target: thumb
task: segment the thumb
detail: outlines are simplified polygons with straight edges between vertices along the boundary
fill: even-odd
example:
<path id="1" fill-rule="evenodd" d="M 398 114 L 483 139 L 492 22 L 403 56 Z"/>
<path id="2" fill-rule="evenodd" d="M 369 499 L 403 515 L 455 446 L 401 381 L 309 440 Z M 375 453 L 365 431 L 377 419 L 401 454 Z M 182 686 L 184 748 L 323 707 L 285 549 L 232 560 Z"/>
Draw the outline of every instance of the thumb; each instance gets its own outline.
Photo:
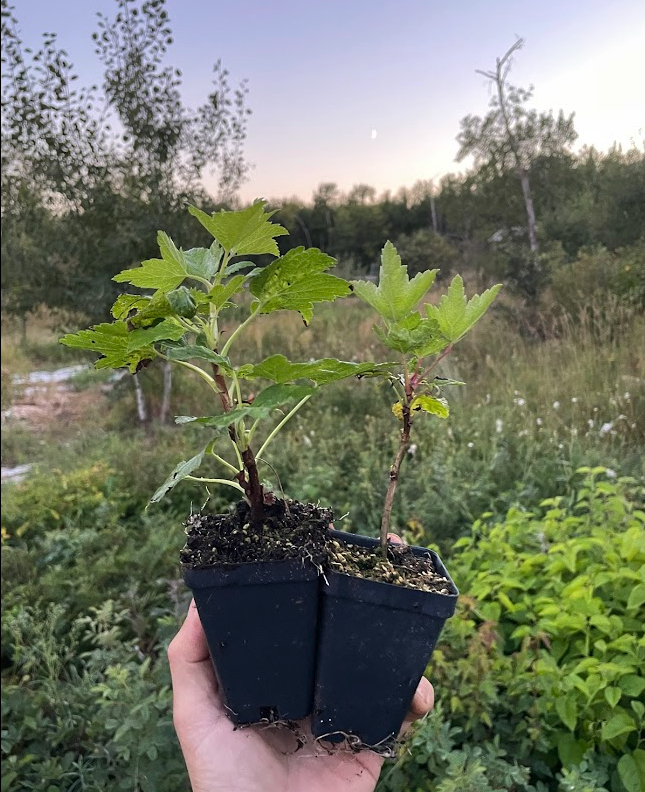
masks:
<path id="1" fill-rule="evenodd" d="M 182 626 L 168 647 L 168 654 L 173 690 L 173 710 L 176 722 L 181 719 L 182 713 L 194 711 L 205 704 L 222 709 L 218 691 L 218 687 L 205 636 L 195 604 L 193 599 L 189 608 L 187 616 Z"/>

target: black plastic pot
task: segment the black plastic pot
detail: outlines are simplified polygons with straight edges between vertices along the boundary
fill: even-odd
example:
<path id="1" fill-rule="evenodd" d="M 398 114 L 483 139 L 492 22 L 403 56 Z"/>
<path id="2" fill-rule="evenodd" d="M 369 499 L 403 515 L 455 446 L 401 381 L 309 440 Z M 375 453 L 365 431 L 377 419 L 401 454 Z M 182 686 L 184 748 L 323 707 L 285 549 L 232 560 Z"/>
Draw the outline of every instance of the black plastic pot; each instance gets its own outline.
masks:
<path id="1" fill-rule="evenodd" d="M 408 710 L 417 686 L 431 656 L 445 622 L 454 613 L 458 593 L 439 557 L 433 551 L 412 546 L 414 554 L 430 556 L 437 571 L 449 579 L 455 593 L 446 595 L 415 590 L 386 583 L 366 580 L 333 571 L 326 572 L 327 585 L 321 582 L 321 592 L 315 690 L 312 729 L 314 736 L 336 742 L 351 734 L 365 746 L 386 747 L 395 740 Z M 377 547 L 378 540 L 332 530 L 332 536 L 340 542 L 366 547 Z"/>
<path id="2" fill-rule="evenodd" d="M 298 559 L 280 562 L 263 562 L 216 566 L 184 571 L 184 580 L 193 593 L 196 605 L 206 636 L 225 704 L 232 722 L 239 724 L 305 718 L 311 713 L 314 681 L 315 643 L 318 600 L 318 569 Z"/>

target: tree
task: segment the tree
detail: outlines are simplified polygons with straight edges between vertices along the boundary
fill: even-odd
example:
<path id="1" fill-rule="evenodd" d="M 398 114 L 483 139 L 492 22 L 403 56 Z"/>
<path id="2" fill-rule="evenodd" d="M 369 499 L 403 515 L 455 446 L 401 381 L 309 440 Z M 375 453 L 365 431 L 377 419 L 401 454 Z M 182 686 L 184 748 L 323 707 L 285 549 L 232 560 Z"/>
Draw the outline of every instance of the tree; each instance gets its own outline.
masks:
<path id="1" fill-rule="evenodd" d="M 532 86 L 526 89 L 511 85 L 508 81 L 513 56 L 524 44 L 523 39 L 518 39 L 502 58 L 497 58 L 495 69 L 488 71 L 476 70 L 489 80 L 494 90 L 489 104 L 490 110 L 484 117 L 470 115 L 461 120 L 461 130 L 457 138 L 460 147 L 457 157 L 459 162 L 472 153 L 477 167 L 484 167 L 499 175 L 512 171 L 520 181 L 526 211 L 530 249 L 535 254 L 538 250 L 537 222 L 529 176 L 532 162 L 539 155 L 549 156 L 566 150 L 575 140 L 577 136 L 573 124 L 573 114 L 567 117 L 560 111 L 556 117 L 552 112 L 541 112 L 525 107 L 533 94 Z"/>
<path id="2" fill-rule="evenodd" d="M 93 311 L 92 320 L 104 319 L 116 293 L 100 286 L 99 299 L 86 301 L 86 290 L 104 282 L 121 268 L 154 253 L 156 232 L 162 224 L 177 234 L 175 219 L 186 214 L 181 210 L 188 199 L 206 201 L 199 179 L 209 167 L 219 167 L 221 198 L 229 199 L 245 176 L 247 168 L 243 154 L 247 117 L 245 81 L 232 92 L 226 71 L 218 60 L 214 66 L 214 89 L 197 111 L 186 107 L 181 99 L 181 73 L 163 63 L 173 36 L 164 0 L 118 0 L 115 18 L 99 14 L 98 31 L 93 35 L 98 56 L 104 67 L 102 91 L 94 86 L 77 89 L 78 78 L 66 53 L 58 47 L 55 34 L 45 34 L 42 46 L 34 52 L 23 47 L 13 9 L 2 0 L 2 153 L 3 163 L 2 214 L 18 211 L 10 195 L 21 194 L 15 185 L 22 180 L 41 196 L 43 205 L 61 220 L 62 238 L 52 241 L 50 267 L 55 268 L 61 287 L 48 294 L 49 307 Z"/>
<path id="3" fill-rule="evenodd" d="M 30 196 L 37 193 L 48 211 L 57 217 L 59 232 L 42 250 L 50 274 L 55 273 L 55 287 L 42 291 L 39 282 L 25 283 L 18 253 L 27 243 L 19 236 L 3 235 L 3 263 L 9 267 L 8 280 L 22 287 L 22 298 L 10 305 L 24 315 L 44 301 L 51 308 L 83 312 L 92 322 L 104 319 L 120 288 L 109 280 L 119 269 L 154 255 L 156 231 L 163 225 L 180 239 L 185 222 L 183 208 L 188 201 L 208 202 L 199 180 L 208 168 L 218 167 L 221 199 L 230 199 L 247 172 L 243 149 L 246 131 L 248 89 L 244 81 L 233 91 L 220 61 L 215 62 L 213 89 L 197 111 L 184 106 L 181 96 L 181 73 L 163 62 L 173 38 L 164 0 L 118 0 L 115 17 L 98 14 L 98 30 L 93 34 L 97 54 L 104 68 L 102 91 L 95 87 L 75 89 L 78 78 L 65 51 L 58 48 L 56 34 L 44 34 L 42 47 L 34 52 L 23 47 L 12 6 L 2 0 L 2 156 L 9 173 L 2 181 L 2 217 L 21 211 L 9 196 L 22 194 L 15 184 L 28 183 Z M 162 414 L 167 413 L 170 379 L 166 371 Z"/>

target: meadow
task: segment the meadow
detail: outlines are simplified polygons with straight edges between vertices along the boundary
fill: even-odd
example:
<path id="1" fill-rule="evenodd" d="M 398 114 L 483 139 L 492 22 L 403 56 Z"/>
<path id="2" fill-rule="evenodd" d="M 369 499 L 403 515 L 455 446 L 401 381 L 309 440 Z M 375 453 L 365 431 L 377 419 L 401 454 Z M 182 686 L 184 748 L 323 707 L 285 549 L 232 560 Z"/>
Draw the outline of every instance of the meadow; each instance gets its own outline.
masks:
<path id="1" fill-rule="evenodd" d="M 451 420 L 423 423 L 406 461 L 393 524 L 408 541 L 440 549 L 462 593 L 458 614 L 449 623 L 427 672 L 437 691 L 437 706 L 383 770 L 379 789 L 403 792 L 639 792 L 645 782 L 644 708 L 645 498 L 645 316 L 616 299 L 593 300 L 565 312 L 555 302 L 527 320 L 514 299 L 507 295 L 444 365 L 442 374 L 468 383 L 451 394 Z M 29 372 L 88 362 L 60 346 L 51 320 L 45 316 L 29 325 L 26 342 L 9 322 L 2 329 L 2 466 L 32 465 L 21 482 L 3 484 L 2 543 L 2 790 L 173 792 L 189 788 L 171 724 L 169 675 L 164 651 L 189 602 L 177 565 L 184 517 L 195 508 L 222 509 L 230 503 L 228 494 L 185 483 L 167 504 L 143 511 L 152 492 L 193 444 L 199 430 L 137 423 L 131 378 L 113 380 L 90 368 L 79 370 L 63 388 L 30 389 L 16 380 Z M 342 528 L 375 536 L 397 433 L 389 387 L 366 380 L 337 385 L 309 403 L 290 424 L 261 474 L 275 491 L 332 506 Z M 278 352 L 300 361 L 326 354 L 349 360 L 384 358 L 371 331 L 371 318 L 353 298 L 320 309 L 310 328 L 282 313 L 258 323 L 243 352 L 254 360 Z M 172 414 L 190 414 L 208 394 L 189 372 L 173 379 Z M 159 412 L 162 372 L 152 366 L 142 379 L 151 414 Z"/>

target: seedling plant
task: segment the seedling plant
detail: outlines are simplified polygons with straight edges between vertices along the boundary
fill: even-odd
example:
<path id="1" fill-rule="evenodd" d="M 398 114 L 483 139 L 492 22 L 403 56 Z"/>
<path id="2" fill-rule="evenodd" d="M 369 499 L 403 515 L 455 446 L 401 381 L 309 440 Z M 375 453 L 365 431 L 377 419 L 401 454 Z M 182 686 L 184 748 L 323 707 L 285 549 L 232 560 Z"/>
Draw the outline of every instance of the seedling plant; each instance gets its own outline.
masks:
<path id="1" fill-rule="evenodd" d="M 152 293 L 119 295 L 112 308 L 113 320 L 61 338 L 63 345 L 100 353 L 96 368 L 127 368 L 134 374 L 157 358 L 187 369 L 207 383 L 213 397 L 200 416 L 179 416 L 176 423 L 203 425 L 211 431 L 211 440 L 190 459 L 180 462 L 150 500 L 156 504 L 182 480 L 227 486 L 237 489 L 249 503 L 251 526 L 262 528 L 267 499 L 257 467 L 274 437 L 320 387 L 347 377 L 380 373 L 386 369 L 369 363 L 351 363 L 328 358 L 306 362 L 293 362 L 276 353 L 257 364 L 234 360 L 237 344 L 249 326 L 264 315 L 283 310 L 297 311 L 307 326 L 312 318 L 315 304 L 350 295 L 350 284 L 328 272 L 336 261 L 316 248 L 297 247 L 280 256 L 276 238 L 289 232 L 271 219 L 273 213 L 259 200 L 244 210 L 206 213 L 192 206 L 189 211 L 215 239 L 209 248 L 181 249 L 164 231 L 158 234 L 160 257 L 144 261 L 139 267 L 122 271 L 113 279 Z M 252 295 L 247 317 L 231 330 L 227 318 L 235 300 L 248 291 Z M 253 443 L 259 430 L 279 410 L 282 419 L 270 430 L 256 453 Z M 194 475 L 208 458 L 219 464 L 220 474 L 214 477 Z M 260 269 L 247 256 L 272 256 L 274 261 Z"/>
<path id="2" fill-rule="evenodd" d="M 391 516 L 402 464 L 411 444 L 412 427 L 418 416 L 430 415 L 445 419 L 449 417 L 449 405 L 444 393 L 445 386 L 465 384 L 439 376 L 434 372 L 439 364 L 484 314 L 495 298 L 502 285 L 496 285 L 467 301 L 462 276 L 456 275 L 438 304 L 425 303 L 425 317 L 417 309 L 418 304 L 425 298 L 434 283 L 438 270 L 421 271 L 411 279 L 394 246 L 388 241 L 383 249 L 378 286 L 368 281 L 352 281 L 353 293 L 377 311 L 383 322 L 373 328 L 383 344 L 400 357 L 400 364 L 388 364 L 388 378 L 397 396 L 392 411 L 401 424 L 398 447 L 390 471 L 380 528 L 380 545 L 383 556 L 387 558 Z"/>

